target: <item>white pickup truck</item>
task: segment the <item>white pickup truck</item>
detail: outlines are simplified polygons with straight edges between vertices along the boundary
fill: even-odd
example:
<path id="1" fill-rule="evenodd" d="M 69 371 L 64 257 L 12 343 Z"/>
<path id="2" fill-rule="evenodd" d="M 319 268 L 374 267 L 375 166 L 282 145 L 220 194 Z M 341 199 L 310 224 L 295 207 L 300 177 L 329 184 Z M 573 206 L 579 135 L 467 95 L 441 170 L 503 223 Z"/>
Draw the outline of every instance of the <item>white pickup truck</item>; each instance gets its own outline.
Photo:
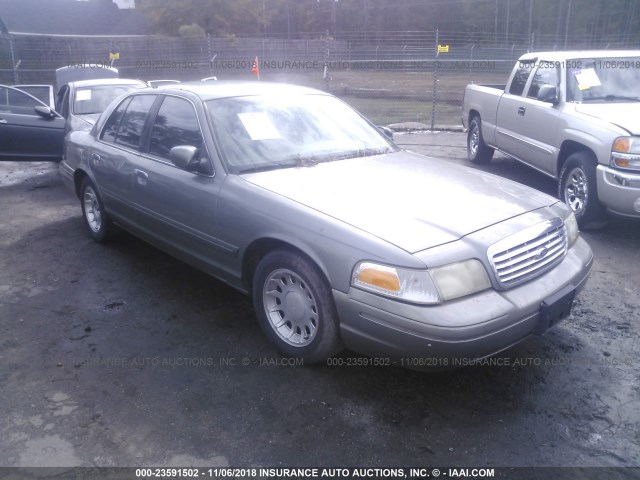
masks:
<path id="1" fill-rule="evenodd" d="M 573 209 L 581 228 L 597 228 L 605 226 L 608 212 L 624 216 L 640 218 L 640 51 L 602 51 L 544 52 L 526 54 L 517 61 L 506 85 L 468 85 L 464 95 L 462 123 L 468 129 L 467 146 L 469 160 L 474 163 L 488 163 L 496 149 L 557 180 L 559 197 Z"/>

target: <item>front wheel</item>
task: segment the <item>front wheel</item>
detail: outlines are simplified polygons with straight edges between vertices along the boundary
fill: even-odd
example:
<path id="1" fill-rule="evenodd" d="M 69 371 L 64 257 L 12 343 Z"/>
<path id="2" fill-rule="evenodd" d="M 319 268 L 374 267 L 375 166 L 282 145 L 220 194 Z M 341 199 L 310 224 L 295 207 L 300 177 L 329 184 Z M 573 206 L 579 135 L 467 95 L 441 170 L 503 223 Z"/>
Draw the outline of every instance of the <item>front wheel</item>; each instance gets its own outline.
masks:
<path id="1" fill-rule="evenodd" d="M 494 153 L 494 149 L 485 144 L 482 133 L 481 124 L 481 120 L 479 116 L 474 116 L 469 123 L 469 129 L 467 139 L 467 144 L 468 158 L 472 163 L 479 164 L 485 164 L 491 161 Z"/>
<path id="2" fill-rule="evenodd" d="M 301 359 L 309 363 L 320 363 L 343 349 L 339 335 L 338 320 L 330 289 L 316 267 L 308 259 L 297 253 L 287 250 L 276 250 L 265 256 L 258 264 L 253 281 L 253 302 L 257 317 L 262 329 L 267 336 L 284 355 Z"/>
<path id="3" fill-rule="evenodd" d="M 93 182 L 87 176 L 82 182 L 80 192 L 80 196 L 84 222 L 87 229 L 93 240 L 99 243 L 105 241 L 113 229 L 112 221 L 105 211 L 103 202 Z"/>
<path id="4" fill-rule="evenodd" d="M 562 169 L 559 181 L 559 198 L 567 204 L 575 214 L 580 229 L 596 229 L 604 227 L 607 222 L 606 211 L 599 202 L 597 192 L 596 168 L 597 162 L 586 152 L 577 152 L 569 156 Z"/>

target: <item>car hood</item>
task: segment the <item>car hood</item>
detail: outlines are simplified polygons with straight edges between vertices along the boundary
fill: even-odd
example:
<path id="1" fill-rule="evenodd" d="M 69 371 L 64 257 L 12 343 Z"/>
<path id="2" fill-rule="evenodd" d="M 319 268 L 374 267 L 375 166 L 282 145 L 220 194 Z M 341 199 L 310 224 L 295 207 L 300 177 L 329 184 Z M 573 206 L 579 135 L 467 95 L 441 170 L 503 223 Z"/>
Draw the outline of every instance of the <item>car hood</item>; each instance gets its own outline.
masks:
<path id="1" fill-rule="evenodd" d="M 615 103 L 598 103 L 580 104 L 576 107 L 576 111 L 588 115 L 607 121 L 630 132 L 632 135 L 640 135 L 640 102 L 635 102 L 623 103 L 617 102 Z"/>
<path id="2" fill-rule="evenodd" d="M 529 211 L 556 203 L 556 199 L 509 180 L 466 167 L 408 152 L 390 154 L 324 163 L 309 167 L 290 168 L 242 175 L 249 182 L 347 223 L 413 253 L 445 243 L 457 240 L 468 234 Z"/>

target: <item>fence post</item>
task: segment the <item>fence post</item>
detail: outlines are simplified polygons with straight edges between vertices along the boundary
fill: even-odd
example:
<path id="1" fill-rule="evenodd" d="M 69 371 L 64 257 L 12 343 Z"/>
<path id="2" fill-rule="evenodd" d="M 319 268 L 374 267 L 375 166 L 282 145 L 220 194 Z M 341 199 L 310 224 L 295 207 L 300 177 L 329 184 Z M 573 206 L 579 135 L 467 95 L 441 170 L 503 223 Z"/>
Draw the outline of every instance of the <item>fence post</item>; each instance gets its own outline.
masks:
<path id="1" fill-rule="evenodd" d="M 534 51 L 535 39 L 535 32 L 532 32 L 530 40 L 530 52 L 533 51 Z"/>
<path id="2" fill-rule="evenodd" d="M 433 90 L 432 101 L 431 124 L 431 130 L 433 131 L 435 127 L 435 117 L 437 94 L 437 88 L 438 66 L 438 60 L 439 30 L 436 28 L 435 45 L 436 59 L 434 63 L 433 74 Z"/>
<path id="3" fill-rule="evenodd" d="M 470 52 L 469 71 L 469 76 L 471 79 L 472 75 L 472 71 L 473 55 L 473 51 L 475 47 L 475 45 L 474 43 L 471 47 Z"/>
<path id="4" fill-rule="evenodd" d="M 327 29 L 325 34 L 324 51 L 324 64 L 323 75 L 325 82 L 325 91 L 329 91 L 330 84 L 329 71 L 329 59 L 330 55 L 329 38 L 329 30 Z"/>
<path id="5" fill-rule="evenodd" d="M 406 51 L 407 45 L 404 45 L 402 51 L 402 70 L 404 71 L 406 68 L 405 49 Z"/>
<path id="6" fill-rule="evenodd" d="M 210 67 L 210 76 L 213 76 L 214 68 L 214 61 L 217 55 L 213 55 L 212 49 L 212 45 L 211 34 L 207 32 L 207 52 L 208 60 Z"/>
<path id="7" fill-rule="evenodd" d="M 15 55 L 14 45 L 12 37 L 9 37 L 10 51 L 12 67 L 14 80 L 14 84 L 20 84 L 19 79 L 18 66 L 19 68 L 20 61 L 16 62 Z"/>

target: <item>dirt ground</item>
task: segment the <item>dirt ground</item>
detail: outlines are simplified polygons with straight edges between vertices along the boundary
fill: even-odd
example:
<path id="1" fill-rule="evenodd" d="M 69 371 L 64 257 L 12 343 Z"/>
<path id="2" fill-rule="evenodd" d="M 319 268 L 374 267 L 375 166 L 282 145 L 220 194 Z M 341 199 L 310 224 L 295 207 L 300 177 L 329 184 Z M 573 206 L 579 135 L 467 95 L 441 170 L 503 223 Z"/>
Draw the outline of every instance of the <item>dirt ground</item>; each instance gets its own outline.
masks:
<path id="1" fill-rule="evenodd" d="M 506 353 L 503 366 L 475 367 L 440 373 L 419 373 L 394 367 L 296 366 L 279 357 L 259 330 L 249 299 L 228 287 L 124 233 L 105 246 L 93 243 L 83 228 L 79 200 L 63 187 L 55 165 L 3 162 L 0 171 L 0 466 L 287 466 L 402 466 L 503 467 L 536 466 L 591 467 L 640 467 L 640 223 L 613 219 L 603 231 L 582 233 L 594 250 L 597 264 L 569 319 L 543 337 L 532 338 Z M 426 133 L 396 136 L 400 146 L 466 164 L 463 133 Z M 482 169 L 522 181 L 553 195 L 555 182 L 500 156 Z M 617 478 L 637 478 L 639 470 L 623 470 Z M 599 470 L 588 470 L 583 478 L 595 478 Z M 342 358 L 358 357 L 346 351 Z"/>

